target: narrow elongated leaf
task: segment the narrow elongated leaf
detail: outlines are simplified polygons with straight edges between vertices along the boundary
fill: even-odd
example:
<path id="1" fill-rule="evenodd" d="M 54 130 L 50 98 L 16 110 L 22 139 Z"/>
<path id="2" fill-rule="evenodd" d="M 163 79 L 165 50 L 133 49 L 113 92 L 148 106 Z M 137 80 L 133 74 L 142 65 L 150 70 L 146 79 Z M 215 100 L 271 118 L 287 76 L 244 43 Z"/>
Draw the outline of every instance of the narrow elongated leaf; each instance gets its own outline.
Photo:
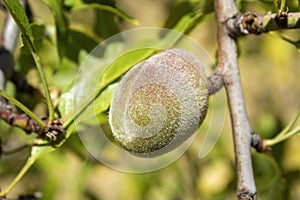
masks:
<path id="1" fill-rule="evenodd" d="M 44 3 L 49 6 L 50 9 L 52 10 L 56 25 L 57 25 L 57 29 L 60 33 L 64 33 L 67 32 L 68 24 L 68 23 L 64 15 L 63 8 L 63 0 L 43 0 Z"/>
<path id="2" fill-rule="evenodd" d="M 120 31 L 120 27 L 116 21 L 116 19 L 115 21 L 116 16 L 115 14 L 109 11 L 102 10 L 98 9 L 94 9 L 95 11 L 95 25 L 93 29 L 96 34 L 101 38 L 105 39 L 115 35 L 119 33 Z"/>
<path id="3" fill-rule="evenodd" d="M 170 48 L 178 42 L 182 36 L 182 35 L 189 31 L 198 23 L 202 16 L 201 12 L 199 14 L 195 15 L 188 14 L 182 17 L 180 21 L 173 27 L 174 33 L 173 31 L 167 32 L 163 39 L 156 44 L 157 49 L 148 48 L 143 48 L 139 49 L 135 47 L 137 50 L 131 51 L 126 54 L 121 56 L 108 66 L 104 72 L 99 83 L 99 92 L 108 85 L 119 78 L 130 69 L 135 65 L 140 62 L 154 54 L 162 49 L 166 49 Z"/>
<path id="4" fill-rule="evenodd" d="M 138 20 L 135 19 L 129 16 L 119 9 L 116 8 L 109 5 L 104 5 L 96 3 L 86 4 L 78 2 L 79 3 L 74 4 L 74 7 L 72 9 L 73 12 L 76 11 L 85 9 L 90 8 L 100 9 L 101 10 L 108 11 L 115 14 L 125 20 L 135 25 L 137 25 L 139 24 Z"/>
<path id="5" fill-rule="evenodd" d="M 169 16 L 164 25 L 165 28 L 171 28 L 175 26 L 181 19 L 184 16 L 188 14 L 190 14 L 194 12 L 195 8 L 200 7 L 201 3 L 201 1 L 192 1 L 187 0 L 183 1 L 179 1 L 173 6 Z"/>
<path id="6" fill-rule="evenodd" d="M 3 2 L 9 11 L 11 15 L 14 19 L 20 30 L 22 34 L 24 41 L 31 51 L 36 52 L 35 46 L 33 41 L 33 36 L 31 28 L 29 24 L 29 21 L 27 16 L 22 6 L 19 1 L 13 0 L 3 0 Z"/>
<path id="7" fill-rule="evenodd" d="M 54 18 L 55 22 L 56 30 L 57 42 L 56 40 L 57 50 L 61 59 L 65 56 L 66 52 L 65 45 L 64 45 L 68 38 L 68 23 L 64 15 L 63 6 L 63 1 L 61 0 L 43 0 L 44 3 L 50 8 L 53 13 Z"/>
<path id="8" fill-rule="evenodd" d="M 104 72 L 99 82 L 99 92 L 100 92 L 111 83 L 118 79 L 119 78 L 130 69 L 135 65 L 149 57 L 159 50 L 157 49 L 139 49 L 141 50 L 132 51 L 126 54 L 121 56 L 108 66 Z"/>
<path id="9" fill-rule="evenodd" d="M 98 81 L 106 66 L 114 57 L 118 56 L 122 47 L 122 43 L 113 43 L 107 47 L 104 53 L 103 57 L 99 57 L 91 55 L 88 55 L 85 51 L 81 51 L 79 58 L 82 64 L 78 73 L 76 77 L 76 84 L 71 87 L 69 91 L 63 94 L 60 99 L 59 107 L 58 107 L 61 114 L 65 120 L 69 117 L 65 115 L 72 112 L 74 108 L 73 105 L 73 99 L 76 105 L 82 104 L 84 100 L 88 99 L 90 100 L 95 94 L 95 85 Z"/>

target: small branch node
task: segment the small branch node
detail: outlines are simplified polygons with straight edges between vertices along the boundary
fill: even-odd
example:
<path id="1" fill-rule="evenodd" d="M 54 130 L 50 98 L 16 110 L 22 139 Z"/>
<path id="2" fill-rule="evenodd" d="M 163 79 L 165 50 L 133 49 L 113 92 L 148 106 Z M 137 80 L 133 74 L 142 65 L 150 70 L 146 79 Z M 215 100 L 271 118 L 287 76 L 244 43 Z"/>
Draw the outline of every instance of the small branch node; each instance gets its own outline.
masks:
<path id="1" fill-rule="evenodd" d="M 277 14 L 275 20 L 278 25 L 279 28 L 284 28 L 288 27 L 288 12 L 284 11 L 281 11 L 278 16 Z"/>
<path id="2" fill-rule="evenodd" d="M 256 193 L 250 193 L 247 191 L 241 191 L 238 195 L 238 199 L 241 200 L 256 200 Z"/>
<path id="3" fill-rule="evenodd" d="M 234 37 L 235 38 L 241 35 L 256 34 L 260 34 L 266 31 L 263 25 L 262 18 L 262 16 L 261 15 L 257 15 L 253 13 L 246 13 L 244 14 L 240 13 L 233 18 L 229 18 L 226 22 L 226 26 L 229 32 L 230 36 Z"/>
<path id="4" fill-rule="evenodd" d="M 52 123 L 47 123 L 46 130 L 44 132 L 46 137 L 49 138 L 50 141 L 56 141 L 59 136 L 64 135 L 63 123 L 62 122 L 60 119 L 56 119 L 51 122 Z"/>
<path id="5" fill-rule="evenodd" d="M 223 86 L 224 85 L 222 75 L 218 72 L 215 71 L 214 73 L 210 75 L 207 79 L 207 83 L 208 87 L 209 95 L 212 95 L 219 91 Z"/>
<path id="6" fill-rule="evenodd" d="M 226 27 L 231 37 L 235 38 L 241 35 L 255 34 L 258 35 L 262 33 L 284 29 L 291 29 L 300 28 L 300 12 L 294 12 L 282 11 L 278 14 L 274 13 L 261 14 L 249 13 L 240 13 L 232 17 L 228 18 L 225 22 Z"/>
<path id="7" fill-rule="evenodd" d="M 240 35 L 243 34 L 241 33 L 245 34 L 248 34 L 247 30 L 243 30 L 240 26 L 241 23 L 240 22 L 242 15 L 242 13 L 238 13 L 234 15 L 233 16 L 228 18 L 224 23 L 229 33 L 228 33 L 232 38 L 236 38 Z M 240 31 L 235 31 L 238 29 Z M 242 32 L 244 32 L 246 33 L 244 33 Z"/>
<path id="8" fill-rule="evenodd" d="M 240 22 L 240 31 L 244 34 L 260 34 L 264 32 L 265 32 L 261 18 L 261 16 L 259 16 L 253 13 L 247 13 L 243 15 L 242 16 Z"/>
<path id="9" fill-rule="evenodd" d="M 255 151 L 262 153 L 266 153 L 271 151 L 271 147 L 270 147 L 265 144 L 265 140 L 261 138 L 258 134 L 254 133 L 252 135 L 251 146 L 257 150 Z"/>

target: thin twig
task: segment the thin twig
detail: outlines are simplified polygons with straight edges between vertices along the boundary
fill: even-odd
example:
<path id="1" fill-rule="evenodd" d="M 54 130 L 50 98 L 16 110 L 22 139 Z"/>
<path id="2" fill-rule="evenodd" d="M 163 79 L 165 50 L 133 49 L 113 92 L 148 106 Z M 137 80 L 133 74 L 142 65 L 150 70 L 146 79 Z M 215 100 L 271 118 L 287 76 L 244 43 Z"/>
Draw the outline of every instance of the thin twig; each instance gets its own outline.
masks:
<path id="1" fill-rule="evenodd" d="M 9 124 L 20 128 L 24 130 L 26 133 L 30 134 L 31 132 L 35 132 L 39 134 L 42 134 L 44 131 L 38 124 L 27 115 L 25 114 L 19 114 L 12 111 L 12 109 L 3 109 L 1 110 L 0 111 L 0 118 Z M 45 128 L 46 126 L 47 121 L 43 120 L 44 124 Z"/>
<path id="2" fill-rule="evenodd" d="M 300 12 L 294 12 L 288 13 L 283 11 L 278 14 L 274 13 L 268 14 L 243 13 L 239 13 L 230 18 L 226 21 L 226 25 L 231 35 L 236 36 L 240 35 L 253 34 L 259 34 L 284 29 L 293 29 L 300 28 Z"/>
<path id="3" fill-rule="evenodd" d="M 250 148 L 251 148 L 252 136 L 253 131 L 250 124 L 247 114 L 244 101 L 239 73 L 237 55 L 237 46 L 235 38 L 232 38 L 229 33 L 225 22 L 229 19 L 238 14 L 238 11 L 233 0 L 215 0 L 215 10 L 217 19 L 218 33 L 218 66 L 221 71 L 228 99 L 233 132 L 237 173 L 237 190 L 238 199 L 243 200 L 245 199 L 250 200 L 256 199 L 256 186 L 255 186 Z"/>
<path id="4" fill-rule="evenodd" d="M 11 108 L 6 108 L 8 109 L 1 109 L 0 112 L 0 118 L 4 121 L 13 126 L 19 127 L 20 128 L 26 132 L 27 134 L 31 134 L 32 132 L 37 133 L 40 137 L 44 138 L 48 138 L 51 141 L 56 141 L 58 137 L 62 138 L 64 137 L 63 132 L 64 134 L 64 130 L 62 126 L 63 122 L 59 119 L 56 119 L 50 122 L 49 123 L 49 119 L 45 118 L 41 119 L 41 120 L 44 124 L 44 128 L 43 128 L 35 121 L 25 114 L 19 114 L 14 112 Z"/>

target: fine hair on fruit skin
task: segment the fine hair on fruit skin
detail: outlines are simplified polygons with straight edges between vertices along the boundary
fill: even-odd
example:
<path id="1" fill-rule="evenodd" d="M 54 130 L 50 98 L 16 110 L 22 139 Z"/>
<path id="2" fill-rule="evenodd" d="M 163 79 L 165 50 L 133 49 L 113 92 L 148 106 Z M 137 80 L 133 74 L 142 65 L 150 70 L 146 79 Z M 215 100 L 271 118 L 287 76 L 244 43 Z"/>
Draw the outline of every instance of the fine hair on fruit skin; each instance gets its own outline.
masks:
<path id="1" fill-rule="evenodd" d="M 209 95 L 203 66 L 196 56 L 189 52 L 183 49 L 174 48 L 154 55 L 133 67 L 122 79 L 113 95 L 109 116 L 109 123 L 115 140 L 121 147 L 135 155 L 142 157 L 153 157 L 161 155 L 174 149 L 195 133 L 203 121 L 207 112 Z"/>

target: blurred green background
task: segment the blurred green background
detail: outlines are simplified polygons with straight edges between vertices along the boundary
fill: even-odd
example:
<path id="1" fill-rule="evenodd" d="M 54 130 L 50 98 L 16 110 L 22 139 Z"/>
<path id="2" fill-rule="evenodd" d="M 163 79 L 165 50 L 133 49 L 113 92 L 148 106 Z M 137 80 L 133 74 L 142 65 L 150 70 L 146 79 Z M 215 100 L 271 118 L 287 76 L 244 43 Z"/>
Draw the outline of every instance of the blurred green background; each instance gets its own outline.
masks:
<path id="1" fill-rule="evenodd" d="M 132 174 L 120 172 L 109 168 L 94 160 L 84 148 L 78 136 L 74 134 L 65 144 L 54 152 L 40 159 L 12 191 L 8 197 L 15 198 L 21 194 L 30 194 L 41 190 L 44 199 L 66 200 L 73 199 L 133 200 L 152 199 L 162 200 L 227 199 L 236 199 L 236 179 L 234 157 L 230 121 L 226 102 L 223 101 L 224 93 L 223 89 L 218 96 L 214 97 L 215 108 L 222 114 L 226 110 L 224 122 L 206 119 L 198 132 L 197 139 L 183 156 L 166 168 L 146 174 Z M 300 95 L 300 86 L 298 76 L 300 76 L 300 54 L 295 46 L 281 39 L 281 35 L 296 41 L 300 39 L 300 30 L 287 30 L 268 34 L 244 36 L 238 39 L 240 71 L 248 114 L 254 130 L 264 138 L 272 138 L 292 119 L 299 109 Z M 79 63 L 75 49 L 90 51 L 92 46 L 117 33 L 128 29 L 146 27 L 163 27 L 170 16 L 177 15 L 179 11 L 173 8 L 181 1 L 167 0 L 135 0 L 97 1 L 101 3 L 114 5 L 141 23 L 137 26 L 121 19 L 110 13 L 89 8 L 75 12 L 69 12 L 67 7 L 75 1 L 65 1 L 65 14 L 71 29 L 88 35 L 90 40 L 82 42 L 82 36 L 74 34 L 69 42 L 59 67 L 59 57 L 52 37 L 55 29 L 55 23 L 52 11 L 41 1 L 29 0 L 33 15 L 33 21 L 44 26 L 49 38 L 41 35 L 42 44 L 39 48 L 50 86 L 52 94 L 66 91 L 76 73 Z M 300 199 L 300 137 L 296 136 L 275 146 L 270 154 L 259 154 L 253 150 L 253 164 L 259 199 Z M 214 13 L 210 13 L 189 33 L 190 37 L 205 48 L 215 62 L 217 53 L 216 25 Z M 0 163 L 0 188 L 4 189 L 13 179 L 24 164 L 30 153 L 30 147 L 10 155 L 1 154 Z M 0 120 L 0 127 L 3 150 L 8 151 L 26 143 L 32 143 L 35 135 L 25 135 L 21 130 L 11 127 Z M 220 138 L 210 153 L 202 159 L 198 157 L 201 143 L 205 136 L 207 128 L 223 122 L 224 124 Z M 17 50 L 15 55 L 17 62 L 16 68 L 35 87 L 41 88 L 36 72 L 26 54 Z M 44 102 L 39 102 L 27 95 L 18 93 L 12 83 L 8 83 L 7 91 L 14 95 L 41 116 L 46 116 L 46 107 Z M 252 11 L 258 13 L 264 13 L 274 9 L 272 1 L 237 1 L 240 11 Z M 4 20 L 4 12 L 0 11 L 1 28 Z M 294 1 L 287 1 L 291 2 L 290 11 L 294 8 Z M 207 9 L 212 9 L 212 5 L 208 2 Z M 201 1 L 186 1 L 196 3 Z"/>

